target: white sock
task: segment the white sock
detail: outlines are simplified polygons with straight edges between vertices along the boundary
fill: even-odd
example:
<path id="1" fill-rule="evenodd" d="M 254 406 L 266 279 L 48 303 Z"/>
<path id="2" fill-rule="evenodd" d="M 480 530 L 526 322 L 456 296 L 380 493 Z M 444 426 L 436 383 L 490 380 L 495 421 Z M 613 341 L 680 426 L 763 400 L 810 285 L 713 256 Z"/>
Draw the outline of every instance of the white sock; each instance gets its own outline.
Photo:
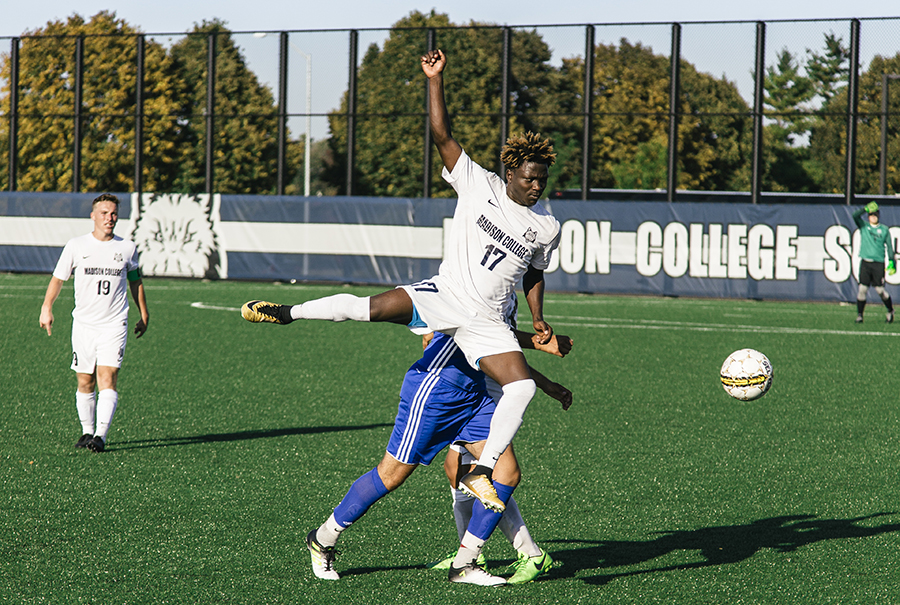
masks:
<path id="1" fill-rule="evenodd" d="M 458 533 L 458 537 L 461 542 L 471 519 L 472 513 L 472 509 L 475 499 L 467 494 L 459 490 L 451 488 L 451 492 L 453 497 L 453 513 Z"/>
<path id="2" fill-rule="evenodd" d="M 99 390 L 97 399 L 96 418 L 96 427 L 95 436 L 99 436 L 106 443 L 109 429 L 117 407 L 118 397 L 117 391 L 110 389 Z"/>
<path id="3" fill-rule="evenodd" d="M 511 496 L 498 525 L 501 530 L 510 543 L 517 551 L 525 554 L 529 557 L 533 557 L 541 555 L 540 547 L 534 542 L 525 524 L 514 498 Z"/>
<path id="4" fill-rule="evenodd" d="M 530 378 L 509 383 L 503 386 L 503 395 L 498 402 L 490 424 L 490 431 L 480 458 L 477 464 L 493 469 L 500 456 L 510 444 L 522 423 L 523 417 L 528 405 L 536 392 L 535 382 Z"/>
<path id="5" fill-rule="evenodd" d="M 461 541 L 461 545 L 454 559 L 453 566 L 458 569 L 475 562 L 477 558 L 481 553 L 484 543 L 485 542 L 467 531 Z"/>
<path id="6" fill-rule="evenodd" d="M 349 320 L 364 322 L 370 321 L 370 314 L 369 297 L 359 297 L 344 293 L 309 301 L 291 307 L 291 318 L 296 319 L 312 319 L 327 320 L 338 322 Z"/>
<path id="7" fill-rule="evenodd" d="M 83 393 L 76 390 L 76 406 L 78 414 L 82 427 L 82 433 L 94 435 L 95 420 L 96 400 L 94 392 L 88 393 Z"/>
<path id="8" fill-rule="evenodd" d="M 316 541 L 324 547 L 330 547 L 335 545 L 341 532 L 346 528 L 342 527 L 337 523 L 333 514 L 317 529 L 316 536 Z"/>

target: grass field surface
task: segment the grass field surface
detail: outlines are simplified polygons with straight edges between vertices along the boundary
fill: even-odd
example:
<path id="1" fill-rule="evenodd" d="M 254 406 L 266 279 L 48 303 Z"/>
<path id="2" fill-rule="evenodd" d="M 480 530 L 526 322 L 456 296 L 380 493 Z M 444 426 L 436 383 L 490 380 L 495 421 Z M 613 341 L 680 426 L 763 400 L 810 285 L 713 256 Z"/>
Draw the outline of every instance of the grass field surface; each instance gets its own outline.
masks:
<path id="1" fill-rule="evenodd" d="M 424 565 L 455 550 L 456 536 L 440 455 L 343 534 L 336 566 L 342 581 L 320 582 L 311 573 L 303 537 L 330 514 L 354 479 L 379 462 L 390 434 L 403 373 L 421 354 L 420 340 L 402 326 L 298 321 L 288 326 L 251 325 L 240 318 L 239 305 L 256 298 L 291 304 L 337 292 L 373 295 L 378 288 L 146 279 L 151 326 L 139 341 L 130 336 L 119 382 L 119 408 L 103 455 L 73 448 L 81 432 L 74 405 L 75 377 L 69 368 L 72 289 L 68 282 L 55 306 L 56 323 L 50 338 L 37 324 L 48 275 L 0 275 L 0 357 L 6 397 L 2 422 L 0 602 L 22 604 L 310 603 L 315 604 L 591 604 L 704 603 L 753 604 L 900 603 L 900 438 L 899 324 L 886 325 L 881 303 L 870 303 L 864 324 L 854 325 L 855 308 L 847 305 L 546 294 L 545 312 L 557 332 L 574 337 L 575 349 L 565 360 L 531 351 L 530 363 L 573 391 L 576 400 L 568 412 L 539 392 L 515 441 L 525 476 L 515 494 L 534 538 L 562 564 L 534 583 L 495 589 L 453 584 Z M 746 404 L 728 397 L 719 383 L 718 370 L 729 352 L 747 347 L 765 352 L 774 365 L 774 386 L 764 398 Z M 498 530 L 485 547 L 492 573 L 502 573 L 515 554 Z"/>

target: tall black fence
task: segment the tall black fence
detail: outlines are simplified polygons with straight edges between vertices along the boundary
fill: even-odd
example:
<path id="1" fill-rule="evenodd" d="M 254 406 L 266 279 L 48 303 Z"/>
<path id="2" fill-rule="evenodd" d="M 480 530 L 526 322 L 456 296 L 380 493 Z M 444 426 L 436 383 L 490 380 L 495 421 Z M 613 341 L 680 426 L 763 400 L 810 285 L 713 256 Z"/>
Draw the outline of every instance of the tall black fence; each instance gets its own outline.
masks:
<path id="1" fill-rule="evenodd" d="M 893 193 L 887 178 L 898 171 L 896 159 L 891 157 L 889 139 L 900 134 L 900 124 L 891 126 L 890 85 L 900 74 L 880 73 L 881 88 L 877 111 L 860 110 L 860 75 L 876 57 L 900 57 L 900 19 L 888 18 L 831 20 L 500 26 L 501 96 L 499 113 L 480 114 L 500 123 L 498 148 L 508 136 L 510 122 L 520 110 L 513 102 L 510 84 L 515 48 L 511 36 L 517 31 L 538 32 L 553 48 L 552 64 L 574 59 L 584 65 L 580 100 L 571 103 L 565 117 L 580 121 L 580 187 L 568 193 L 569 197 L 592 198 L 592 159 L 596 123 L 603 116 L 596 110 L 595 53 L 598 44 L 628 39 L 658 50 L 669 49 L 668 110 L 657 118 L 667 121 L 666 174 L 664 195 L 666 200 L 688 199 L 678 190 L 679 136 L 688 121 L 702 123 L 708 116 L 684 113 L 685 88 L 681 69 L 686 60 L 700 71 L 733 82 L 747 102 L 748 112 L 735 115 L 752 124 L 752 151 L 748 154 L 750 178 L 744 196 L 754 203 L 762 201 L 766 125 L 784 117 L 766 106 L 766 74 L 781 51 L 788 50 L 797 58 L 817 51 L 828 34 L 838 35 L 850 53 L 841 87 L 845 87 L 847 100 L 839 115 L 847 124 L 841 135 L 844 177 L 842 197 L 850 205 L 857 194 L 858 139 L 861 126 L 879 125 L 878 154 L 879 194 Z M 216 90 L 218 37 L 226 34 L 239 42 L 251 68 L 273 90 L 275 104 L 270 115 L 277 131 L 276 194 L 285 194 L 290 126 L 303 124 L 306 151 L 304 195 L 309 195 L 310 142 L 333 136 L 327 119 L 339 114 L 346 122 L 343 195 L 357 194 L 357 142 L 367 123 L 381 114 L 359 111 L 358 94 L 360 44 L 381 45 L 392 30 L 361 29 L 357 30 L 297 30 L 269 32 L 206 32 L 206 100 L 203 116 L 205 135 L 205 190 L 216 190 L 217 121 L 241 116 L 216 112 L 220 104 Z M 9 38 L 5 125 L 8 130 L 7 184 L 10 191 L 19 190 L 23 141 L 22 120 L 61 119 L 70 122 L 73 144 L 71 151 L 72 189 L 77 192 L 85 188 L 80 177 L 86 152 L 81 142 L 97 115 L 86 110 L 82 100 L 85 78 L 85 54 L 90 52 L 90 35 L 75 38 L 73 92 L 74 104 L 70 114 L 48 116 L 25 113 L 21 110 L 25 96 L 41 94 L 20 70 L 21 45 L 35 36 Z M 149 38 L 167 44 L 193 33 L 132 35 L 136 47 L 134 115 L 117 116 L 133 123 L 134 191 L 143 190 L 143 165 L 147 157 L 147 123 L 153 118 L 145 105 L 146 42 Z M 423 120 L 421 196 L 431 196 L 432 149 L 424 106 L 416 115 Z M 445 32 L 439 28 L 423 28 L 414 35 L 421 35 L 421 52 L 437 46 Z M 306 83 L 289 70 L 294 54 L 305 60 Z M 312 73 L 313 56 L 323 68 Z M 821 110 L 809 106 L 811 115 Z"/>

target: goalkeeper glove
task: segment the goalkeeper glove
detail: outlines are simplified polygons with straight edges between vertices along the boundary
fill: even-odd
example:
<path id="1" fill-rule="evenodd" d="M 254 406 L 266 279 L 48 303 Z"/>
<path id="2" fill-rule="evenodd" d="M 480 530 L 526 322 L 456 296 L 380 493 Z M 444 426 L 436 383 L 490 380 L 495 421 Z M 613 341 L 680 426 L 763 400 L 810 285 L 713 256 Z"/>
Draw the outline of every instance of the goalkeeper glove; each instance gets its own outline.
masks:
<path id="1" fill-rule="evenodd" d="M 865 207 L 865 211 L 870 214 L 874 213 L 878 211 L 878 204 L 874 201 L 868 203 Z"/>
<path id="2" fill-rule="evenodd" d="M 897 272 L 894 261 L 889 261 L 887 265 L 887 274 L 889 275 L 893 275 Z"/>

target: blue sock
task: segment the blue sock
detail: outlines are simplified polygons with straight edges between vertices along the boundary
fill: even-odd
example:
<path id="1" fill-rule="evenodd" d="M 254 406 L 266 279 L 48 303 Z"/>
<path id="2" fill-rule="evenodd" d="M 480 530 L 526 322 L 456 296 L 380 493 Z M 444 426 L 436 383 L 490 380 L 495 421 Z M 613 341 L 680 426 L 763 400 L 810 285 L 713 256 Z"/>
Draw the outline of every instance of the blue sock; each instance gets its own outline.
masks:
<path id="1" fill-rule="evenodd" d="M 377 472 L 377 467 L 358 478 L 353 484 L 341 502 L 334 510 L 334 516 L 336 521 L 340 526 L 345 528 L 364 515 L 371 505 L 389 493 Z"/>
<path id="2" fill-rule="evenodd" d="M 502 514 L 486 509 L 476 501 L 473 504 L 473 514 L 467 529 L 468 532 L 484 541 L 488 539 L 501 520 Z M 495 481 L 494 486 L 501 501 L 506 504 L 514 491 L 515 487 L 508 486 Z"/>

